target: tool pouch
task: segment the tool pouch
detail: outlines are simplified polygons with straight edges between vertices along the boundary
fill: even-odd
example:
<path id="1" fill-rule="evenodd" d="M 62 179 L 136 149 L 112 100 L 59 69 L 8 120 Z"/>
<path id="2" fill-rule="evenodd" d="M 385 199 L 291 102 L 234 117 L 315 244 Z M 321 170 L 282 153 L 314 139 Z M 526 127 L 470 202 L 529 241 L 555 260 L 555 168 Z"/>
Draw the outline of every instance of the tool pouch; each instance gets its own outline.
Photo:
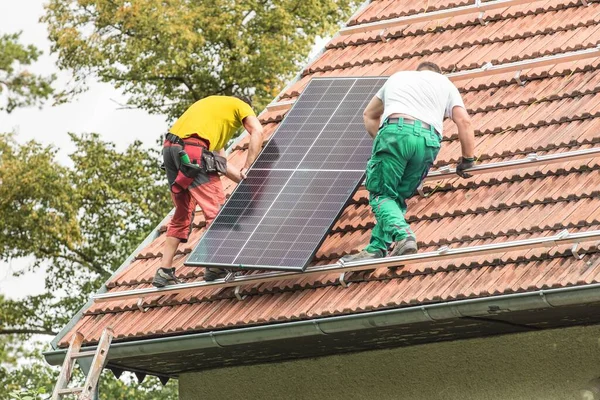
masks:
<path id="1" fill-rule="evenodd" d="M 181 162 L 179 170 L 177 176 L 175 180 L 171 186 L 171 191 L 176 194 L 177 194 L 187 189 L 198 175 L 203 172 L 202 168 L 198 164 L 185 163 Z"/>
<path id="2" fill-rule="evenodd" d="M 217 173 L 226 174 L 227 168 L 227 162 L 226 158 L 217 155 L 212 152 L 208 151 L 203 151 L 201 158 L 202 162 L 201 166 L 204 171 L 208 173 Z"/>

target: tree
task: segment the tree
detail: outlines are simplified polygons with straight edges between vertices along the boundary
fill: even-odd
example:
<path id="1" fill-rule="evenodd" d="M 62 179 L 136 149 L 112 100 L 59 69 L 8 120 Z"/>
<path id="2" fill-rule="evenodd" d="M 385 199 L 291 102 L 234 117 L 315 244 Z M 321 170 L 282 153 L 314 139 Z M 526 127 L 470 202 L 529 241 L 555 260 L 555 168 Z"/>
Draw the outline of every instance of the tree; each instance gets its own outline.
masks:
<path id="1" fill-rule="evenodd" d="M 77 149 L 70 156 L 72 167 L 63 166 L 55 161 L 55 148 L 42 146 L 34 141 L 19 146 L 10 135 L 0 135 L 0 246 L 0 261 L 21 257 L 33 257 L 31 269 L 36 270 L 44 263 L 47 272 L 46 293 L 19 301 L 5 300 L 0 312 L 0 333 L 51 334 L 58 332 L 83 304 L 85 299 L 102 284 L 164 216 L 171 207 L 164 174 L 158 167 L 158 152 L 142 148 L 138 141 L 119 153 L 112 144 L 101 141 L 97 134 L 70 135 Z M 56 300 L 54 293 L 67 288 L 71 296 Z"/>
<path id="2" fill-rule="evenodd" d="M 12 336 L 0 337 L 0 384 L 3 389 L 0 393 L 0 400 L 13 399 L 10 395 L 19 393 L 23 394 L 20 398 L 25 399 L 27 394 L 33 395 L 33 399 L 47 399 L 52 391 L 58 376 L 58 370 L 50 368 L 44 361 L 39 350 L 43 345 L 38 343 L 28 346 L 23 345 L 22 336 Z M 100 382 L 100 398 L 108 400 L 177 400 L 177 381 L 170 381 L 164 388 L 156 377 L 148 377 L 141 383 L 137 383 L 136 379 L 130 374 L 120 380 L 116 379 L 109 370 L 104 370 Z M 83 376 L 77 367 L 74 374 L 75 384 L 83 385 Z M 46 393 L 37 396 L 36 393 Z M 16 360 L 23 360 L 17 364 Z"/>
<path id="3" fill-rule="evenodd" d="M 52 97 L 54 91 L 51 85 L 55 78 L 54 74 L 46 77 L 37 75 L 30 72 L 27 67 L 37 60 L 41 53 L 36 47 L 32 45 L 24 46 L 18 42 L 21 33 L 5 34 L 0 35 L 0 96 L 0 111 L 12 112 L 15 108 L 20 107 L 37 105 L 40 106 L 46 100 Z"/>
<path id="4" fill-rule="evenodd" d="M 244 1 L 226 0 L 50 0 L 43 21 L 48 22 L 53 51 L 58 53 L 60 67 L 74 70 L 76 79 L 82 80 L 91 73 L 95 73 L 101 80 L 112 83 L 130 96 L 129 104 L 154 113 L 165 113 L 172 118 L 178 117 L 191 103 L 211 94 L 252 96 L 259 107 L 263 106 L 282 89 L 284 83 L 297 72 L 317 37 L 332 34 L 360 0 L 248 0 Z"/>
<path id="5" fill-rule="evenodd" d="M 171 207 L 165 178 L 157 163 L 158 151 L 142 148 L 139 142 L 134 143 L 122 152 L 117 151 L 113 144 L 101 141 L 97 134 L 70 135 L 76 149 L 70 156 L 71 166 L 60 165 L 55 158 L 57 150 L 50 146 L 43 146 L 33 141 L 19 145 L 9 133 L 0 136 L 0 260 L 5 261 L 21 257 L 29 257 L 34 260 L 29 268 L 36 271 L 43 265 L 46 269 L 45 293 L 19 300 L 0 298 L 0 386 L 14 390 L 21 388 L 35 390 L 42 388 L 49 390 L 54 382 L 56 371 L 45 364 L 36 345 L 31 351 L 23 345 L 32 334 L 55 335 L 83 305 L 90 294 L 99 288 L 102 284 L 164 216 Z M 106 371 L 103 379 L 102 399 L 172 399 L 177 386 L 173 383 L 164 392 L 150 391 L 161 385 L 155 378 L 141 385 L 122 383 Z M 0 400 L 7 398 L 8 392 L 0 391 Z M 61 298 L 55 293 L 69 293 Z M 17 360 L 28 360 L 25 364 Z"/>

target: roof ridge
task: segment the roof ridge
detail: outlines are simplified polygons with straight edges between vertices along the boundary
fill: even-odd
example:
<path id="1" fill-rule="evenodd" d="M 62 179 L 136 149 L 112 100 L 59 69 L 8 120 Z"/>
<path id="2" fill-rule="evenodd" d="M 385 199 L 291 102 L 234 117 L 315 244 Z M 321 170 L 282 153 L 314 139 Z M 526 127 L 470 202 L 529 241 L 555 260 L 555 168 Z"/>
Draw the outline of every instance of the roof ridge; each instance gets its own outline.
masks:
<path id="1" fill-rule="evenodd" d="M 380 31 L 375 35 L 363 40 L 358 38 L 354 41 L 341 41 L 332 45 L 325 45 L 325 50 L 355 46 L 360 46 L 365 44 L 403 38 L 421 36 L 426 34 L 457 30 L 467 28 L 473 26 L 478 26 L 482 25 L 477 14 L 469 15 L 473 19 L 452 23 L 451 20 L 447 26 L 438 25 L 432 29 L 419 28 L 409 32 L 405 32 L 413 25 L 405 25 L 398 29 L 389 32 L 382 37 Z M 550 5 L 546 8 L 539 6 L 525 11 L 517 10 L 510 10 L 515 6 L 510 6 L 504 9 L 494 10 L 495 13 L 485 17 L 485 27 L 490 23 L 504 22 L 508 20 L 540 15 L 548 13 L 570 9 L 580 8 L 582 4 L 578 1 L 573 1 L 566 4 L 565 3 Z M 589 1 L 590 4 L 599 4 L 595 1 Z M 379 19 L 378 21 L 383 21 L 394 18 Z M 503 14 L 508 11 L 506 15 Z"/>
<path id="2" fill-rule="evenodd" d="M 546 36 L 561 32 L 573 31 L 580 28 L 598 25 L 598 22 L 594 20 L 593 16 L 590 20 L 582 21 L 575 23 L 569 22 L 567 25 L 554 28 L 549 27 L 541 31 L 517 33 L 513 35 L 506 35 L 495 40 L 491 40 L 486 38 L 472 42 L 455 43 L 451 45 L 446 45 L 432 49 L 428 48 L 410 53 L 397 53 L 393 56 L 384 56 L 380 58 L 377 56 L 371 59 L 365 59 L 361 61 L 346 62 L 342 65 L 333 62 L 324 66 L 315 68 L 308 66 L 302 73 L 302 77 L 319 72 L 338 70 L 359 66 L 371 65 L 380 62 L 385 62 L 427 56 L 438 53 L 442 53 L 454 50 L 479 46 L 486 46 L 498 43 L 503 43 L 535 37 L 537 38 Z M 550 55 L 565 52 L 559 51 L 546 50 L 545 52 L 537 52 L 532 57 L 513 59 L 506 61 L 508 62 L 519 61 L 546 55 Z M 595 46 L 580 46 L 580 50 L 595 47 Z M 314 61 L 313 65 L 318 63 L 323 57 Z M 471 67 L 476 69 L 476 66 Z"/>

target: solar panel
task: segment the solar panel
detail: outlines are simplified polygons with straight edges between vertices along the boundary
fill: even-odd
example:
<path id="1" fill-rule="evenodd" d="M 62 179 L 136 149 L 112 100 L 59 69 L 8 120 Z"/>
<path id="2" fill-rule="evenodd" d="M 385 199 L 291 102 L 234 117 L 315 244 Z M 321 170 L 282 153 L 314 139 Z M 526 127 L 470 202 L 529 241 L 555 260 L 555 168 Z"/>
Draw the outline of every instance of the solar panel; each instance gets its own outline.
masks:
<path id="1" fill-rule="evenodd" d="M 312 258 L 325 236 L 364 177 L 364 170 L 371 153 L 372 139 L 365 131 L 362 112 L 386 78 L 365 78 L 313 79 L 292 107 L 250 170 L 247 179 L 240 183 L 184 264 L 194 266 L 236 267 L 249 269 L 304 270 Z"/>

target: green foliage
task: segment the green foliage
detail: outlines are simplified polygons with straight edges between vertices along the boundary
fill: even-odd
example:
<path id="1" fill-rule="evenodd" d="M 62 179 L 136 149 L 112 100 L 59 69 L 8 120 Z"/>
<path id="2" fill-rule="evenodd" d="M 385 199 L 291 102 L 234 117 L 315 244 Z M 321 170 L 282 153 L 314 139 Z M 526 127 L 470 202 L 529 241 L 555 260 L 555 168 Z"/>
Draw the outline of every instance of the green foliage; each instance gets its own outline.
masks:
<path id="1" fill-rule="evenodd" d="M 225 0 L 50 0 L 44 20 L 48 24 L 54 51 L 58 53 L 60 66 L 74 70 L 76 79 L 82 80 L 91 73 L 95 73 L 101 80 L 112 83 L 130 95 L 130 104 L 154 113 L 165 113 L 172 118 L 178 117 L 191 103 L 211 94 L 240 95 L 252 96 L 259 109 L 281 90 L 285 82 L 297 72 L 317 37 L 332 34 L 360 0 L 249 0 L 245 1 Z"/>
<path id="2" fill-rule="evenodd" d="M 171 207 L 164 173 L 157 166 L 157 151 L 149 151 L 136 142 L 123 151 L 117 151 L 113 144 L 104 142 L 96 134 L 70 135 L 76 149 L 70 156 L 70 166 L 61 165 L 55 160 L 56 150 L 32 141 L 19 146 L 12 136 L 0 134 L 0 261 L 29 256 L 32 260 L 30 270 L 46 269 L 45 293 L 17 300 L 0 297 L 0 385 L 8 390 L 0 392 L 0 400 L 8 399 L 8 392 L 25 400 L 29 395 L 38 400 L 40 389 L 50 393 L 56 380 L 57 369 L 48 367 L 36 345 L 32 351 L 22 345 L 33 334 L 55 335 L 83 305 L 90 294 L 98 289 L 101 285 L 157 224 Z M 176 382 L 163 389 L 157 379 L 149 378 L 140 386 L 130 378 L 118 380 L 107 370 L 102 378 L 101 399 L 176 399 Z"/>
<path id="3" fill-rule="evenodd" d="M 0 400 L 16 399 L 25 400 L 29 397 L 33 400 L 42 400 L 48 399 L 53 390 L 59 372 L 57 368 L 51 368 L 45 363 L 39 350 L 43 345 L 39 343 L 22 344 L 23 336 L 0 336 L 0 343 L 9 357 L 4 356 L 0 352 L 0 386 L 5 390 L 0 390 Z M 147 377 L 141 385 L 131 374 L 125 373 L 121 379 L 116 379 L 110 371 L 104 370 L 100 380 L 100 400 L 174 400 L 178 398 L 177 381 L 170 381 L 164 388 L 156 377 Z M 83 381 L 83 375 L 77 367 L 74 376 L 74 385 L 81 385 Z M 17 364 L 17 359 L 22 361 Z"/>
<path id="4" fill-rule="evenodd" d="M 55 79 L 54 75 L 46 77 L 36 75 L 27 70 L 27 67 L 36 61 L 42 53 L 33 45 L 24 46 L 18 42 L 21 33 L 15 34 L 6 34 L 0 35 L 0 96 L 0 111 L 12 112 L 15 108 L 27 106 L 40 105 L 52 96 L 54 91 L 51 85 Z"/>
<path id="5" fill-rule="evenodd" d="M 8 260 L 19 257 L 33 257 L 30 269 L 37 270 L 42 264 L 47 268 L 46 293 L 21 300 L 0 300 L 0 333 L 42 333 L 51 334 L 61 329 L 83 304 L 85 299 L 102 284 L 164 216 L 170 207 L 164 174 L 157 166 L 157 151 L 149 151 L 136 142 L 122 152 L 117 151 L 113 144 L 101 141 L 97 134 L 70 135 L 76 149 L 70 156 L 71 166 L 67 167 L 55 162 L 56 150 L 34 142 L 18 145 L 10 135 L 0 135 L 0 246 L 0 260 Z M 68 292 L 69 296 L 57 297 L 56 292 Z"/>

